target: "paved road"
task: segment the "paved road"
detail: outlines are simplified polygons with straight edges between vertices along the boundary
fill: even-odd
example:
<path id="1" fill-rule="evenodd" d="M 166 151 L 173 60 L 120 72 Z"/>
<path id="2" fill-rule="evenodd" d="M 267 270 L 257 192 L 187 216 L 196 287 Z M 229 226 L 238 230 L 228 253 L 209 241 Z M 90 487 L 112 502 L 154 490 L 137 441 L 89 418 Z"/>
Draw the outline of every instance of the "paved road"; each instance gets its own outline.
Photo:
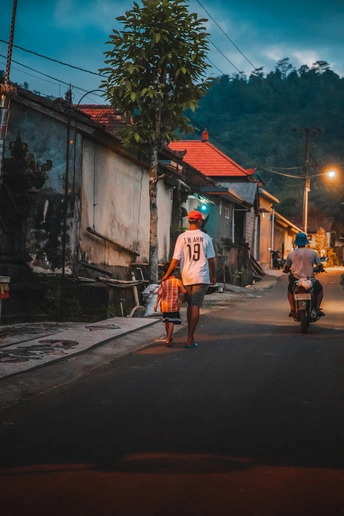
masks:
<path id="1" fill-rule="evenodd" d="M 117 360 L 89 376 L 0 412 L 1 504 L 7 516 L 23 514 L 56 515 L 192 515 L 256 515 L 344 515 L 344 395 L 343 288 L 340 284 L 341 272 L 332 270 L 321 277 L 326 289 L 324 305 L 326 317 L 312 326 L 307 335 L 301 335 L 298 325 L 287 317 L 286 276 L 279 278 L 276 287 L 263 293 L 261 297 L 212 312 L 202 317 L 198 337 L 199 349 L 186 350 L 184 330 L 178 333 L 172 349 L 156 343 Z"/>

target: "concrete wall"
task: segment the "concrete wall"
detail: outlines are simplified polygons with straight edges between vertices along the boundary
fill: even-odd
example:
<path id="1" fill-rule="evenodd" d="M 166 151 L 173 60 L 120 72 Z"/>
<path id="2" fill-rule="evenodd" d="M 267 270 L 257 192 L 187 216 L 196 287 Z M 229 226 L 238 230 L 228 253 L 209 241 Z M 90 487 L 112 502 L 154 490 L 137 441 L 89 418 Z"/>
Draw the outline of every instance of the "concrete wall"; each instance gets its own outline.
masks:
<path id="1" fill-rule="evenodd" d="M 86 232 L 87 227 L 94 228 L 98 233 L 131 249 L 138 249 L 143 258 L 147 258 L 148 252 L 149 224 L 147 228 L 147 217 L 149 220 L 148 186 L 148 174 L 141 170 L 134 164 L 124 159 L 108 149 L 84 138 L 83 149 L 82 209 L 82 218 L 80 240 L 80 247 L 86 261 L 111 266 L 128 266 L 133 259 L 133 255 L 113 245 L 103 241 Z"/>
<path id="2" fill-rule="evenodd" d="M 64 222 L 64 197 L 66 168 L 67 134 L 67 124 L 63 123 L 62 116 L 53 117 L 40 106 L 35 104 L 27 105 L 22 104 L 14 98 L 11 103 L 11 113 L 6 144 L 5 157 L 10 159 L 9 144 L 15 141 L 19 133 L 23 144 L 27 144 L 27 149 L 23 149 L 23 159 L 28 161 L 30 154 L 37 165 L 44 164 L 48 160 L 52 160 L 52 169 L 47 172 L 48 177 L 41 187 L 31 189 L 30 193 L 25 193 L 23 198 L 26 202 L 23 226 L 26 240 L 26 249 L 33 259 L 33 263 L 37 262 L 45 268 L 60 269 L 62 261 L 62 238 Z M 67 214 L 69 219 L 67 225 L 68 234 L 66 241 L 67 246 L 66 253 L 67 260 L 70 264 L 75 253 L 78 230 L 78 217 L 75 213 L 78 203 L 74 193 L 79 190 L 80 184 L 74 171 L 80 164 L 80 160 L 74 160 L 73 144 L 69 143 L 70 154 L 68 163 L 69 179 L 69 190 L 67 202 Z M 22 170 L 17 169 L 19 184 L 26 166 L 25 161 Z M 20 210 L 21 196 L 15 200 Z"/>
<path id="3" fill-rule="evenodd" d="M 114 152 L 86 139 L 83 145 L 82 217 L 80 241 L 81 252 L 86 260 L 95 263 L 111 266 L 129 266 L 132 261 L 148 262 L 149 256 L 150 213 L 149 198 L 149 174 L 147 170 L 121 157 Z M 172 190 L 164 185 L 163 181 L 159 181 L 157 194 L 158 212 L 158 228 L 159 262 L 166 262 L 169 250 L 172 201 Z M 97 232 L 117 242 L 130 249 L 136 250 L 141 254 L 138 258 L 128 252 L 87 233 L 86 227 L 95 228 Z"/>
<path id="4" fill-rule="evenodd" d="M 51 160 L 53 165 L 43 186 L 30 196 L 31 210 L 26 222 L 26 234 L 27 250 L 35 261 L 37 256 L 44 255 L 44 268 L 61 268 L 64 214 L 64 205 L 67 144 L 69 153 L 68 170 L 69 176 L 67 201 L 66 248 L 66 266 L 71 267 L 82 260 L 101 266 L 126 267 L 133 261 L 148 262 L 149 254 L 150 213 L 149 198 L 149 172 L 134 161 L 123 157 L 92 136 L 93 129 L 85 126 L 78 127 L 76 135 L 72 126 L 67 139 L 67 113 L 59 114 L 30 101 L 26 104 L 12 100 L 11 113 L 5 157 L 9 158 L 8 143 L 16 140 L 19 130 L 22 139 L 28 146 L 28 153 L 33 154 L 35 161 L 42 163 Z M 172 204 L 172 189 L 161 180 L 157 186 L 159 262 L 166 262 L 169 253 Z M 140 255 L 136 256 L 87 232 L 88 227 L 130 249 L 137 249 Z M 111 146 L 116 149 L 117 143 Z"/>
<path id="5" fill-rule="evenodd" d="M 266 268 L 270 267 L 271 259 L 271 255 L 270 251 L 271 247 L 271 213 L 267 212 L 261 212 L 260 215 L 260 240 L 259 257 L 259 261 L 262 267 Z M 261 204 L 264 204 L 264 200 L 261 200 Z M 273 245 L 276 247 L 276 244 Z"/>
<path id="6" fill-rule="evenodd" d="M 246 217 L 246 241 L 249 245 L 250 251 L 252 255 L 256 258 L 254 255 L 255 245 L 255 240 L 256 236 L 255 232 L 256 228 L 256 217 L 255 213 L 254 208 L 252 208 L 247 212 Z"/>
<path id="7" fill-rule="evenodd" d="M 233 206 L 234 205 L 223 199 L 221 199 L 219 204 L 213 205 L 210 211 L 211 217 L 207 226 L 209 233 L 214 239 L 214 244 L 217 252 L 225 245 L 222 239 L 227 239 L 232 241 L 233 233 Z"/>

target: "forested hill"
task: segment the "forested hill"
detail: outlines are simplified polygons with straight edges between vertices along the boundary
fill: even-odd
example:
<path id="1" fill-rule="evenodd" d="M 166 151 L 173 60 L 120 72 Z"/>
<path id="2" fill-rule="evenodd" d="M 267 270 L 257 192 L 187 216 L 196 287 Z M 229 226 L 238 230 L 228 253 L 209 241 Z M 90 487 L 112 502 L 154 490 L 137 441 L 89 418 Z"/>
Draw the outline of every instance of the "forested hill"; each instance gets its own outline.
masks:
<path id="1" fill-rule="evenodd" d="M 265 74 L 262 68 L 256 70 L 248 77 L 243 74 L 225 75 L 218 77 L 209 92 L 202 99 L 195 113 L 190 114 L 191 121 L 201 130 L 205 128 L 209 131 L 210 141 L 244 167 L 257 169 L 256 175 L 263 180 L 265 188 L 280 199 L 279 211 L 287 217 L 299 211 L 302 204 L 304 167 L 306 152 L 306 132 L 309 136 L 310 176 L 316 175 L 311 181 L 311 191 L 309 195 L 310 206 L 315 205 L 330 215 L 344 219 L 344 166 L 344 80 L 331 70 L 326 62 L 318 61 L 310 68 L 305 65 L 296 70 L 286 57 L 277 63 L 274 71 Z M 327 177 L 318 175 L 324 172 L 326 166 L 335 164 L 341 170 L 332 184 Z M 199 132 L 193 136 L 199 138 Z M 291 175 L 301 178 L 287 177 Z"/>

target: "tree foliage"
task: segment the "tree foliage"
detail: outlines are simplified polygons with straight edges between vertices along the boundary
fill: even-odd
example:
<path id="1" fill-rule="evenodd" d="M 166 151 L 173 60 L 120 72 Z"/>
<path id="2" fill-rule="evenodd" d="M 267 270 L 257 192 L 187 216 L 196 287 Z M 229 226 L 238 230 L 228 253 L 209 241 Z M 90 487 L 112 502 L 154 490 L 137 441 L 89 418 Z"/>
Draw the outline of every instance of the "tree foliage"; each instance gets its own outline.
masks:
<path id="1" fill-rule="evenodd" d="M 105 54 L 105 67 L 100 72 L 106 76 L 101 85 L 107 98 L 115 108 L 126 114 L 128 123 L 123 132 L 123 143 L 128 146 L 144 148 L 149 155 L 156 142 L 168 142 L 176 138 L 175 131 L 190 132 L 191 126 L 185 116 L 185 109 L 195 110 L 198 101 L 210 86 L 210 81 L 205 76 L 207 66 L 205 59 L 208 50 L 207 35 L 203 25 L 206 19 L 198 19 L 197 14 L 188 12 L 185 0 L 142 0 L 142 8 L 135 1 L 133 8 L 116 19 L 123 24 L 123 31 L 113 30 L 108 43 L 110 48 Z M 157 113 L 159 113 L 159 127 L 157 127 Z"/>

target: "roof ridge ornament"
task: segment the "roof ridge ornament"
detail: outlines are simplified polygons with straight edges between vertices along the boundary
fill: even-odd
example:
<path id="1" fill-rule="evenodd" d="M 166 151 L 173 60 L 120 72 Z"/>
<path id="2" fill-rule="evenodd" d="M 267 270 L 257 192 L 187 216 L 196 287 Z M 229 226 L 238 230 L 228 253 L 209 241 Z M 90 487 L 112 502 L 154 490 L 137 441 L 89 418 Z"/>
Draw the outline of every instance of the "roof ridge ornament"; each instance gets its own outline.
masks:
<path id="1" fill-rule="evenodd" d="M 209 135 L 207 129 L 204 129 L 202 133 L 202 142 L 208 142 L 209 138 Z"/>

